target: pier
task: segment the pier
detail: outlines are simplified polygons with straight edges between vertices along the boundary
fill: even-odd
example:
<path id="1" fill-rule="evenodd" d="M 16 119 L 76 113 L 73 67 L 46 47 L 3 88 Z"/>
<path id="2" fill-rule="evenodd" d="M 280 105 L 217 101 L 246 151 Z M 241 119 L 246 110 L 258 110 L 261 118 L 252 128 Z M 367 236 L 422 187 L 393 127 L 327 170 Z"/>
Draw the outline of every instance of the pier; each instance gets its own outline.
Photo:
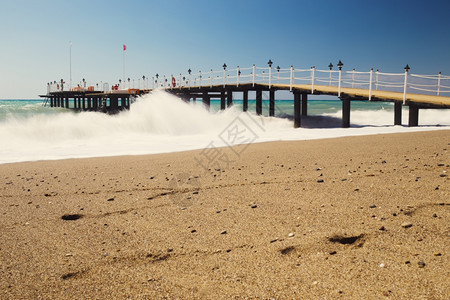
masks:
<path id="1" fill-rule="evenodd" d="M 151 78 L 142 77 L 142 84 L 138 78 L 138 88 L 128 79 L 128 83 L 124 80 L 111 90 L 104 83 L 100 90 L 97 84 L 87 87 L 83 78 L 84 88 L 79 87 L 65 91 L 63 80 L 47 84 L 47 94 L 42 96 L 50 107 L 62 107 L 82 111 L 100 111 L 113 114 L 129 108 L 136 97 L 149 93 L 157 89 L 162 89 L 179 97 L 187 102 L 201 100 L 207 108 L 211 99 L 221 99 L 221 110 L 233 105 L 233 93 L 242 93 L 243 111 L 248 111 L 249 92 L 255 93 L 256 103 L 256 114 L 262 115 L 263 91 L 269 95 L 269 116 L 274 116 L 277 91 L 291 91 L 294 99 L 294 128 L 301 127 L 302 116 L 307 116 L 308 95 L 327 95 L 336 96 L 342 101 L 342 128 L 351 127 L 351 101 L 373 101 L 394 102 L 393 125 L 402 125 L 402 106 L 408 107 L 409 113 L 408 126 L 419 126 L 419 109 L 450 109 L 450 76 L 445 76 L 440 73 L 436 75 L 423 75 L 411 74 L 408 64 L 402 73 L 387 73 L 371 70 L 367 72 L 347 71 L 342 70 L 343 65 L 340 60 L 337 65 L 338 70 L 334 70 L 331 62 L 326 71 L 312 67 L 308 69 L 295 69 L 292 65 L 289 69 L 273 68 L 270 59 L 267 67 L 253 67 L 229 69 L 225 63 L 220 70 L 194 73 L 190 69 L 184 74 L 165 76 L 160 79 L 158 74 Z"/>

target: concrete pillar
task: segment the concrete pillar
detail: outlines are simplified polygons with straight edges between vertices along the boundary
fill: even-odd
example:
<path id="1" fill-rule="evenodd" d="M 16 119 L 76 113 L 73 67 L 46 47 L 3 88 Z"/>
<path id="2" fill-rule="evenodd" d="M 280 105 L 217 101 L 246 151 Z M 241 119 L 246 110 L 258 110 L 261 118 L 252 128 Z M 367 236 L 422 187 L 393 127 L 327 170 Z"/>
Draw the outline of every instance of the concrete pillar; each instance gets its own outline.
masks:
<path id="1" fill-rule="evenodd" d="M 230 90 L 227 90 L 227 106 L 228 108 L 232 106 L 233 102 L 233 97 L 232 90 L 228 89 Z"/>
<path id="2" fill-rule="evenodd" d="M 69 98 L 70 97 L 66 96 L 65 101 L 65 106 L 68 110 L 69 106 Z"/>
<path id="3" fill-rule="evenodd" d="M 81 97 L 78 97 L 78 109 L 81 109 Z"/>
<path id="4" fill-rule="evenodd" d="M 304 93 L 302 93 L 301 96 L 301 112 L 302 116 L 307 116 L 307 106 L 308 94 Z"/>
<path id="5" fill-rule="evenodd" d="M 262 113 L 262 90 L 256 90 L 256 113 L 257 115 L 261 115 Z"/>
<path id="6" fill-rule="evenodd" d="M 225 91 L 221 91 L 221 110 L 224 110 L 225 108 L 225 100 L 226 96 L 225 95 Z"/>
<path id="7" fill-rule="evenodd" d="M 275 92 L 272 88 L 269 92 L 269 116 L 274 116 L 275 106 Z"/>
<path id="8" fill-rule="evenodd" d="M 343 98 L 342 100 L 341 98 L 342 104 L 342 127 L 345 128 L 349 128 L 350 126 L 350 116 L 351 102 L 350 98 Z"/>
<path id="9" fill-rule="evenodd" d="M 93 110 L 96 111 L 97 111 L 98 107 L 98 97 L 94 97 L 93 100 Z"/>
<path id="10" fill-rule="evenodd" d="M 86 110 L 86 98 L 84 95 L 82 98 L 82 106 L 83 110 Z"/>
<path id="11" fill-rule="evenodd" d="M 402 125 L 402 103 L 399 101 L 395 101 L 394 104 L 394 125 Z"/>
<path id="12" fill-rule="evenodd" d="M 408 125 L 409 127 L 413 127 L 418 126 L 419 111 L 419 107 L 413 104 L 409 104 L 409 116 Z"/>
<path id="13" fill-rule="evenodd" d="M 294 128 L 298 128 L 301 127 L 301 105 L 300 107 L 301 94 L 299 93 L 294 91 Z"/>
<path id="14" fill-rule="evenodd" d="M 243 110 L 244 112 L 248 111 L 248 90 L 244 90 L 243 93 Z"/>

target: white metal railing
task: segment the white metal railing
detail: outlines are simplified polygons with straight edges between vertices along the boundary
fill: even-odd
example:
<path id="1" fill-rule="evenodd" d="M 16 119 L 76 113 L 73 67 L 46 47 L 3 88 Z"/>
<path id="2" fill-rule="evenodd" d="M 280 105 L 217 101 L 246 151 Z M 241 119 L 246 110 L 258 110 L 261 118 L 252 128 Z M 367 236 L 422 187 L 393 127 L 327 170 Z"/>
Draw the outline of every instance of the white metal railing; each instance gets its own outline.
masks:
<path id="1" fill-rule="evenodd" d="M 215 70 L 193 72 L 189 70 L 187 74 L 180 73 L 176 75 L 164 76 L 157 75 L 151 78 L 145 77 L 134 79 L 129 78 L 124 82 L 120 81 L 116 84 L 111 85 L 103 82 L 94 83 L 83 81 L 73 84 L 71 90 L 87 91 L 92 90 L 105 92 L 116 89 L 122 90 L 127 89 L 153 89 L 162 88 L 169 89 L 186 87 L 191 88 L 222 86 L 238 86 L 242 84 L 254 84 L 282 85 L 288 86 L 291 91 L 296 84 L 310 85 L 313 94 L 317 85 L 338 87 L 338 97 L 342 88 L 369 89 L 369 100 L 371 100 L 373 90 L 391 91 L 403 93 L 403 99 L 405 103 L 407 92 L 441 96 L 450 94 L 450 76 L 442 75 L 439 71 L 437 75 L 410 74 L 407 69 L 401 73 L 386 73 L 371 69 L 367 72 L 354 70 L 349 71 L 326 69 L 318 69 L 314 66 L 307 69 L 297 69 L 292 66 L 288 68 L 258 67 L 254 65 L 246 67 L 227 68 L 225 64 L 221 69 Z M 47 84 L 47 92 L 68 91 L 69 87 L 68 83 L 55 81 Z"/>

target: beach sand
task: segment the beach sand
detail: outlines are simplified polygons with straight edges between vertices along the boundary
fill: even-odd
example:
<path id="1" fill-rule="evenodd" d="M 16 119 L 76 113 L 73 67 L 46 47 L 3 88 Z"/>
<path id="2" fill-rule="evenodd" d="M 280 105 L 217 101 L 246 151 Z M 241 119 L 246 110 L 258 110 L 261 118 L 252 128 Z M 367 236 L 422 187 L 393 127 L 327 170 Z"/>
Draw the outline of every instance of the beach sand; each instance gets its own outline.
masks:
<path id="1" fill-rule="evenodd" d="M 306 141 L 261 143 L 230 148 L 210 149 L 168 154 L 31 162 L 0 165 L 0 299 L 112 299 L 207 298 L 346 299 L 352 298 L 450 299 L 449 227 L 450 191 L 450 130 L 355 137 Z"/>

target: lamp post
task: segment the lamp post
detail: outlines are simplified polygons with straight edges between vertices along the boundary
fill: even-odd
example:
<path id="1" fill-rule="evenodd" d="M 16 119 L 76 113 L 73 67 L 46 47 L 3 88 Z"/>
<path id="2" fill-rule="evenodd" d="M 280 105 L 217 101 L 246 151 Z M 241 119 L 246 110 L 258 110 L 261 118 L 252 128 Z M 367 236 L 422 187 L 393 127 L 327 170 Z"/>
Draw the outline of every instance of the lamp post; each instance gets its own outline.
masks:
<path id="1" fill-rule="evenodd" d="M 240 77 L 241 73 L 239 66 L 237 66 L 237 86 L 239 86 Z"/>
<path id="2" fill-rule="evenodd" d="M 189 76 L 188 74 L 189 80 L 188 78 L 189 84 L 188 85 L 190 90 L 191 82 L 191 72 L 192 72 L 190 68 L 189 67 L 188 72 Z"/>
<path id="3" fill-rule="evenodd" d="M 145 77 L 146 79 L 145 75 L 142 76 L 143 82 L 143 89 L 145 89 Z"/>
<path id="4" fill-rule="evenodd" d="M 271 87 L 271 75 L 272 65 L 273 63 L 270 58 L 268 62 L 269 68 L 269 90 Z"/>
<path id="5" fill-rule="evenodd" d="M 328 66 L 330 71 L 329 74 L 329 84 L 331 87 L 331 79 L 332 75 L 331 74 L 333 66 L 331 62 L 330 62 L 329 66 Z"/>
<path id="6" fill-rule="evenodd" d="M 407 79 L 408 73 L 410 69 L 409 65 L 407 64 L 404 69 L 405 71 L 404 87 L 403 100 L 403 105 L 405 105 L 406 101 L 407 82 Z"/>
<path id="7" fill-rule="evenodd" d="M 121 82 L 123 80 L 119 79 L 119 89 L 122 89 Z"/>
<path id="8" fill-rule="evenodd" d="M 159 75 L 158 73 L 154 76 L 156 77 L 155 84 L 156 82 L 156 87 L 158 87 L 158 81 Z"/>
<path id="9" fill-rule="evenodd" d="M 311 69 L 311 94 L 314 94 L 314 90 L 315 78 L 315 66 L 312 66 Z"/>
<path id="10" fill-rule="evenodd" d="M 202 73 L 200 69 L 199 74 L 199 89 L 202 84 L 201 82 L 202 78 Z"/>
<path id="11" fill-rule="evenodd" d="M 128 80 L 128 88 L 130 88 L 130 78 L 126 79 Z"/>
<path id="12" fill-rule="evenodd" d="M 341 77 L 343 64 L 340 59 L 337 65 L 339 70 L 339 75 L 338 90 L 338 97 L 340 97 L 341 91 Z"/>
<path id="13" fill-rule="evenodd" d="M 276 69 L 277 69 L 277 84 L 279 84 L 279 76 L 280 68 L 278 65 Z"/>
<path id="14" fill-rule="evenodd" d="M 71 55 L 72 43 L 70 40 L 69 44 L 70 60 L 70 75 L 69 90 L 73 89 L 72 88 L 72 70 Z"/>
<path id="15" fill-rule="evenodd" d="M 224 71 L 223 72 L 223 87 L 225 87 L 225 78 L 226 70 L 227 66 L 225 62 L 223 65 L 224 66 L 222 66 Z"/>

